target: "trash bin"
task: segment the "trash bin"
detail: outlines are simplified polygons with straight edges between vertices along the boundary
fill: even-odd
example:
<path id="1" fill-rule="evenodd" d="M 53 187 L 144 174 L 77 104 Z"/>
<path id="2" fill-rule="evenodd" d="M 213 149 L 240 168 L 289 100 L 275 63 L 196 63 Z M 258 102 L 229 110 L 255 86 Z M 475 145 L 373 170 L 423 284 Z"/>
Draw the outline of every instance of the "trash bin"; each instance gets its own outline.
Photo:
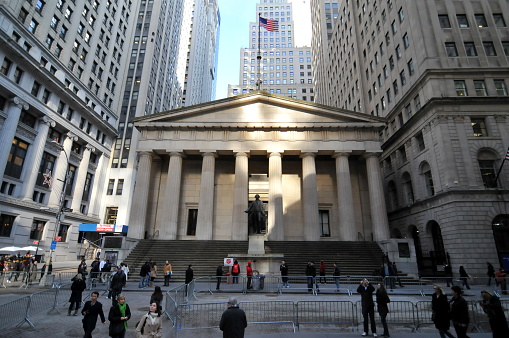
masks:
<path id="1" fill-rule="evenodd" d="M 258 270 L 254 270 L 252 276 L 252 290 L 256 291 L 259 290 L 260 283 L 259 272 Z"/>

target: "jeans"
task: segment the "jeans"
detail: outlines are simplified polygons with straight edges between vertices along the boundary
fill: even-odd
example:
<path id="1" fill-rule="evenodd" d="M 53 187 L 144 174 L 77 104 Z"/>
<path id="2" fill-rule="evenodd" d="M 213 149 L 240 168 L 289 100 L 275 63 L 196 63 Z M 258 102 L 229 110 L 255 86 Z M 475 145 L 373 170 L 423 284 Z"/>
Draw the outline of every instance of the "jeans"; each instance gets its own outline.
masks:
<path id="1" fill-rule="evenodd" d="M 140 288 L 146 287 L 145 286 L 145 277 L 140 276 L 139 287 Z"/>
<path id="2" fill-rule="evenodd" d="M 311 277 L 307 277 L 307 281 L 308 289 L 309 292 L 312 291 L 313 285 L 313 279 L 315 278 Z"/>
<path id="3" fill-rule="evenodd" d="M 166 274 L 165 276 L 164 274 L 164 285 L 162 286 L 169 286 L 169 282 L 170 282 L 171 275 Z"/>
<path id="4" fill-rule="evenodd" d="M 145 277 L 144 286 L 146 286 L 144 287 L 149 286 L 150 280 L 150 273 L 149 271 Z"/>
<path id="5" fill-rule="evenodd" d="M 380 315 L 381 322 L 383 326 L 384 330 L 384 335 L 388 335 L 389 333 L 389 332 L 386 319 L 387 315 L 387 313 L 383 314 L 384 313 L 379 313 Z"/>
<path id="6" fill-rule="evenodd" d="M 374 306 L 369 306 L 371 307 L 362 307 L 362 312 L 364 320 L 363 325 L 364 323 L 364 332 L 369 333 L 368 316 L 371 323 L 371 327 L 372 333 L 376 333 L 376 326 L 374 316 Z"/>
<path id="7" fill-rule="evenodd" d="M 220 288 L 221 281 L 222 277 L 218 276 L 216 277 L 217 281 L 216 286 L 216 290 L 219 290 Z"/>
<path id="8" fill-rule="evenodd" d="M 338 292 L 340 289 L 340 278 L 338 277 L 333 278 L 335 279 L 336 289 Z"/>

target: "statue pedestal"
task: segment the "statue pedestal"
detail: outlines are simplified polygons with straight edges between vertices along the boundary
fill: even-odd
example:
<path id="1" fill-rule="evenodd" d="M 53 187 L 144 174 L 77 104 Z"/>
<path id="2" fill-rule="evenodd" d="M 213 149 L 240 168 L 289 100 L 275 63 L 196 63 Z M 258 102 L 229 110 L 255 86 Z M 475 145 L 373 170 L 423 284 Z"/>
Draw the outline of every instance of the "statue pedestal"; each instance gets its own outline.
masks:
<path id="1" fill-rule="evenodd" d="M 255 234 L 253 235 L 249 235 L 249 240 L 248 253 L 232 253 L 227 256 L 238 260 L 239 264 L 241 267 L 241 271 L 245 271 L 245 267 L 249 261 L 252 262 L 252 266 L 253 270 L 258 270 L 262 274 L 268 274 L 279 275 L 279 263 L 284 258 L 283 254 L 265 254 L 264 244 L 265 236 L 261 234 Z"/>
<path id="2" fill-rule="evenodd" d="M 248 250 L 248 254 L 265 254 L 264 245 L 264 235 L 250 235 L 249 238 Z"/>

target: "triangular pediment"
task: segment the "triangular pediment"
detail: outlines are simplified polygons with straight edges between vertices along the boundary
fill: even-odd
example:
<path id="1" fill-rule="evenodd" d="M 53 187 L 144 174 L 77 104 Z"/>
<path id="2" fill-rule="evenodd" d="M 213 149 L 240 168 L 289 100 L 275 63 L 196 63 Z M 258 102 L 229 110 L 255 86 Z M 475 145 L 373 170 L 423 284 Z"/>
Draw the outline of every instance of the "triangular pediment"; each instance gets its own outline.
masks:
<path id="1" fill-rule="evenodd" d="M 253 125 L 279 127 L 331 125 L 344 124 L 376 124 L 385 123 L 385 119 L 371 116 L 366 114 L 344 110 L 276 95 L 261 91 L 251 93 L 182 108 L 141 117 L 135 119 L 135 123 L 138 127 L 149 126 L 176 126 L 181 125 L 194 126 L 230 126 Z"/>

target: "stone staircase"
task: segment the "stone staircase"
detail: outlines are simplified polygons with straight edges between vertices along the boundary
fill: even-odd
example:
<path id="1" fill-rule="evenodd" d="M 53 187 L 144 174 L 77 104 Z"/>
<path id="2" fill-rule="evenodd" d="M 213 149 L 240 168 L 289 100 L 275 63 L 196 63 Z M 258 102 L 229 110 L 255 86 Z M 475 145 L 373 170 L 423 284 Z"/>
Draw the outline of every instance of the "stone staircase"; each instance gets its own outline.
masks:
<path id="1" fill-rule="evenodd" d="M 136 280 L 139 276 L 140 266 L 149 259 L 157 263 L 159 273 L 155 281 L 159 282 L 163 280 L 162 270 L 167 259 L 171 262 L 173 271 L 172 282 L 184 282 L 185 272 L 188 265 L 192 263 L 195 277 L 208 276 L 214 276 L 217 266 L 222 264 L 224 258 L 231 254 L 247 254 L 248 248 L 248 241 L 216 241 L 180 240 L 141 240 L 124 261 L 129 265 L 132 280 Z M 332 275 L 334 262 L 337 262 L 341 269 L 341 276 L 371 276 L 374 270 L 380 268 L 382 257 L 382 251 L 375 242 L 344 242 L 338 241 L 324 242 L 282 241 L 280 242 L 265 242 L 265 249 L 267 254 L 282 254 L 289 267 L 289 275 L 304 275 L 307 262 L 314 261 L 318 269 L 319 260 L 324 260 L 327 266 L 327 275 Z"/>

